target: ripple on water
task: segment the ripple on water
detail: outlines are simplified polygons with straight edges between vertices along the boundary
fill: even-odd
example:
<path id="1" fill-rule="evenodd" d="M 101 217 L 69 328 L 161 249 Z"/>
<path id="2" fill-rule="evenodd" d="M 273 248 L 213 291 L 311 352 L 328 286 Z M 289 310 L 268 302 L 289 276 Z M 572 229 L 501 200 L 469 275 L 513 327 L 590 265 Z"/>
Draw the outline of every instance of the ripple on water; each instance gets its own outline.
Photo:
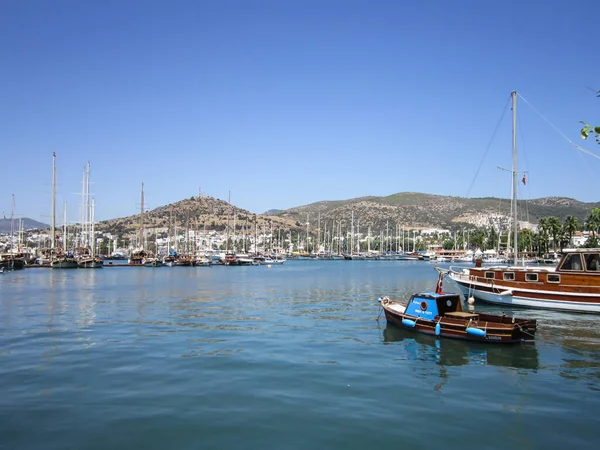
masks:
<path id="1" fill-rule="evenodd" d="M 477 345 L 413 334 L 375 320 L 379 313 L 376 298 L 385 295 L 400 298 L 434 287 L 437 275 L 430 264 L 374 261 L 291 261 L 280 267 L 215 268 L 108 269 L 100 271 L 29 271 L 0 277 L 0 338 L 3 344 L 0 353 L 0 442 L 10 448 L 249 448 L 370 448 L 381 446 L 464 448 L 470 444 L 528 448 L 587 447 L 595 441 L 600 371 L 599 332 L 595 317 L 523 310 L 505 312 L 540 318 L 536 345 L 510 347 Z M 436 424 L 433 433 L 423 431 L 424 424 Z M 494 313 L 499 308 L 477 305 Z"/>

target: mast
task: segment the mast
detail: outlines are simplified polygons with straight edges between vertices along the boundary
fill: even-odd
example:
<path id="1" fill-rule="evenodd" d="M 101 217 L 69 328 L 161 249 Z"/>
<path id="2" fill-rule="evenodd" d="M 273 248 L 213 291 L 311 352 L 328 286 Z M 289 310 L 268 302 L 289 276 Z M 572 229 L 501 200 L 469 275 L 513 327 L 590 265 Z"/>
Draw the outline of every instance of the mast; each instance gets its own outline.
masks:
<path id="1" fill-rule="evenodd" d="M 94 215 L 95 207 L 94 203 L 94 199 L 92 197 L 91 201 L 90 210 L 91 232 L 91 239 L 90 243 L 91 247 L 91 253 L 93 258 L 95 257 L 96 251 L 95 252 L 96 247 L 95 234 Z"/>
<path id="2" fill-rule="evenodd" d="M 81 233 L 79 243 L 79 247 L 85 247 L 86 245 L 85 241 L 86 229 L 85 230 L 86 224 L 86 199 L 85 195 L 86 181 L 86 170 L 84 166 L 83 171 L 82 187 L 81 208 Z"/>
<path id="3" fill-rule="evenodd" d="M 11 217 L 11 226 L 10 247 L 10 251 L 11 257 L 14 257 L 14 211 L 15 207 L 14 194 L 12 194 L 12 198 Z"/>
<path id="4" fill-rule="evenodd" d="M 354 221 L 353 223 L 354 215 L 353 211 L 352 209 L 351 220 L 351 235 L 350 252 L 348 253 L 352 254 L 354 251 Z"/>
<path id="5" fill-rule="evenodd" d="M 511 92 L 512 104 L 512 113 L 513 131 L 512 135 L 513 147 L 513 168 L 512 172 L 513 178 L 513 203 L 512 207 L 513 211 L 513 228 L 514 238 L 513 242 L 514 248 L 513 255 L 514 253 L 514 265 L 518 265 L 518 232 L 517 209 L 517 185 L 518 187 L 517 178 L 517 144 L 516 121 L 516 91 Z"/>
<path id="6" fill-rule="evenodd" d="M 52 178 L 51 215 L 51 248 L 54 249 L 56 244 L 56 234 L 55 230 L 56 226 L 55 209 L 56 211 L 55 204 L 55 195 L 56 173 L 56 168 L 55 163 L 56 155 L 53 151 Z"/>
<path id="7" fill-rule="evenodd" d="M 144 249 L 145 251 L 144 238 L 144 183 L 142 183 L 141 188 L 141 204 L 140 225 L 140 245 L 143 251 Z"/>
<path id="8" fill-rule="evenodd" d="M 91 174 L 90 167 L 90 163 L 88 160 L 86 168 L 85 200 L 86 210 L 86 236 L 90 246 L 94 246 L 93 233 L 94 228 L 93 226 L 92 207 L 90 201 L 90 180 Z"/>
<path id="9" fill-rule="evenodd" d="M 229 247 L 229 215 L 227 216 L 226 231 L 226 254 L 228 253 Z M 228 196 L 228 203 L 231 207 L 231 199 L 230 201 L 231 196 L 231 192 L 229 189 Z M 233 210 L 232 213 L 233 215 Z"/>
<path id="10" fill-rule="evenodd" d="M 67 253 L 67 203 L 65 200 L 64 204 L 63 213 L 63 253 Z"/>

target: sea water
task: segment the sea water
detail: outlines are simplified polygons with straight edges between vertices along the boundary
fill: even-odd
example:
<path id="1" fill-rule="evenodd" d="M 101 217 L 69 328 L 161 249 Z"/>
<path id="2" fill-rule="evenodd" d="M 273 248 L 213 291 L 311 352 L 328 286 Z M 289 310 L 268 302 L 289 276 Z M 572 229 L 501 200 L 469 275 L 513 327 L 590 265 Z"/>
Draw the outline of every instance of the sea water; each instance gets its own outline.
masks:
<path id="1" fill-rule="evenodd" d="M 434 291 L 437 275 L 432 263 L 393 261 L 289 261 L 279 266 L 224 267 L 114 267 L 92 270 L 29 269 L 0 275 L 0 449 L 204 449 L 221 448 L 326 449 L 401 448 L 422 449 L 509 448 L 593 448 L 600 424 L 600 316 L 543 311 L 503 309 L 506 314 L 538 318 L 539 326 L 535 345 L 501 346 L 446 340 L 411 333 L 386 324 L 377 303 L 377 297 L 405 298 L 418 291 Z M 501 308 L 480 304 L 477 309 L 498 313 Z M 454 290 L 451 281 L 444 282 L 444 290 Z"/>

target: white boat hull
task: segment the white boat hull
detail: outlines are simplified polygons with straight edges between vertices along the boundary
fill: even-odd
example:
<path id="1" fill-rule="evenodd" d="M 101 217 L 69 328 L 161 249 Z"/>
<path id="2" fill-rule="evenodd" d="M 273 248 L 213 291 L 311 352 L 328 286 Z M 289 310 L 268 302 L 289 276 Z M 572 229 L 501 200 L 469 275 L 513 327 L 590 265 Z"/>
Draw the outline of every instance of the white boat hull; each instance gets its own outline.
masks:
<path id="1" fill-rule="evenodd" d="M 590 297 L 584 294 L 552 292 L 536 290 L 518 289 L 518 294 L 515 294 L 509 289 L 496 288 L 496 292 L 490 291 L 488 286 L 481 283 L 473 282 L 463 279 L 460 274 L 450 271 L 449 276 L 456 284 L 465 298 L 473 297 L 478 300 L 493 304 L 509 306 L 525 307 L 569 311 L 573 312 L 600 313 L 600 299 L 596 302 L 591 302 L 571 300 L 561 300 L 560 297 Z M 534 298 L 541 295 L 552 296 L 554 299 L 542 298 Z"/>

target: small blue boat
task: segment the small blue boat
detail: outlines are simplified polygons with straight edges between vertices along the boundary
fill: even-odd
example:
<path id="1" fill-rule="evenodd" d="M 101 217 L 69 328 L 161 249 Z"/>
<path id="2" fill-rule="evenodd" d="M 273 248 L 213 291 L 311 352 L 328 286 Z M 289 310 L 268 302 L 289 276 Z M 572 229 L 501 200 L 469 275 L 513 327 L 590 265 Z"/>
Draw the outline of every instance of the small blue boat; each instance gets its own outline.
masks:
<path id="1" fill-rule="evenodd" d="M 378 299 L 388 322 L 403 328 L 430 335 L 474 341 L 494 343 L 516 343 L 533 341 L 538 323 L 535 319 L 516 318 L 505 315 L 495 315 L 470 311 L 463 311 L 460 295 L 453 293 L 442 293 L 441 288 L 441 280 L 438 280 L 438 288 L 435 293 L 420 293 L 412 295 L 408 301 L 395 301 L 385 297 Z"/>

